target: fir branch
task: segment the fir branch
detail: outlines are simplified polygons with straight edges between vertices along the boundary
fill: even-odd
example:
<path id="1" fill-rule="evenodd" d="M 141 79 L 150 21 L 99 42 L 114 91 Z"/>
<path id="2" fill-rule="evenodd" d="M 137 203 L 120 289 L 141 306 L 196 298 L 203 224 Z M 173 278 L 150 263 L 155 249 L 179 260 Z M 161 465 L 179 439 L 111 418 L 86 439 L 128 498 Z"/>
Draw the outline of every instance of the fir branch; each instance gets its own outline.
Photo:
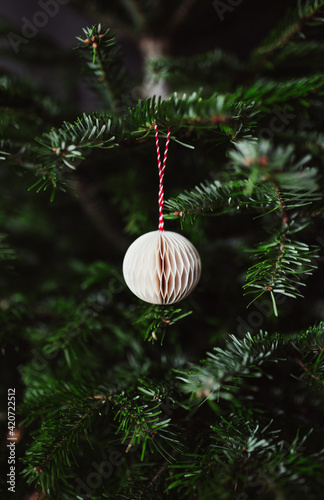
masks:
<path id="1" fill-rule="evenodd" d="M 317 325 L 311 327 L 305 331 L 300 332 L 297 338 L 295 338 L 295 347 L 301 351 L 308 353 L 318 353 L 324 349 L 324 322 L 322 321 Z M 295 337 L 291 337 L 292 341 Z"/>
<path id="2" fill-rule="evenodd" d="M 324 69 L 323 61 L 324 51 L 324 45 L 322 42 L 310 40 L 303 40 L 303 43 L 291 41 L 280 50 L 272 55 L 271 60 L 271 66 L 268 71 L 272 74 L 282 71 L 286 73 L 289 72 L 290 75 L 295 74 L 301 75 L 307 73 L 313 73 L 315 68 L 318 73 L 323 73 Z"/>
<path id="3" fill-rule="evenodd" d="M 38 162 L 36 169 L 36 175 L 40 177 L 30 189 L 37 187 L 39 192 L 42 189 L 46 189 L 51 186 L 55 189 L 59 183 L 62 188 L 65 183 L 63 174 L 67 168 L 73 170 L 85 159 L 93 147 L 106 148 L 110 148 L 118 145 L 115 140 L 114 130 L 118 131 L 120 128 L 120 120 L 114 121 L 104 115 L 100 116 L 94 112 L 91 116 L 85 114 L 74 123 L 64 122 L 62 126 L 59 130 L 53 129 L 48 133 L 44 133 L 41 137 L 35 139 L 41 146 L 35 146 L 34 150 L 37 156 Z"/>
<path id="4" fill-rule="evenodd" d="M 109 491 L 104 491 L 98 500 L 105 498 L 112 500 L 128 500 L 131 498 L 134 500 L 155 500 L 168 499 L 172 500 L 173 496 L 164 492 L 165 486 L 164 482 L 169 473 L 167 466 L 170 464 L 166 461 L 160 463 L 155 460 L 151 459 L 149 463 L 141 464 L 134 464 L 129 472 L 126 485 L 113 494 Z M 155 472 L 157 468 L 159 472 Z"/>
<path id="5" fill-rule="evenodd" d="M 87 295 L 83 295 L 83 300 L 79 304 L 73 298 L 57 296 L 56 300 L 49 298 L 43 300 L 41 309 L 42 313 L 37 316 L 37 326 L 31 327 L 26 331 L 25 337 L 26 341 L 33 343 L 37 353 L 42 353 L 46 360 L 51 359 L 53 364 L 60 365 L 64 359 L 66 367 L 73 373 L 73 379 L 80 378 L 89 382 L 93 380 L 99 352 L 104 348 L 109 352 L 114 351 L 111 361 L 121 361 L 119 357 L 123 358 L 126 347 L 130 356 L 134 352 L 136 356 L 132 364 L 132 372 L 137 371 L 142 376 L 148 368 L 147 364 L 142 363 L 143 352 L 140 343 L 134 338 L 130 348 L 128 335 L 129 325 L 124 319 L 127 315 L 123 310 L 119 311 L 117 315 L 119 320 L 117 325 L 115 317 L 110 314 L 108 306 L 114 299 L 117 293 L 121 293 L 124 286 L 119 275 L 101 264 L 100 269 L 101 286 L 107 282 L 112 284 L 107 294 L 100 289 L 92 286 Z M 33 378 L 34 372 L 33 363 L 24 366 L 23 375 L 26 384 L 33 390 Z M 116 370 L 112 369 L 112 378 L 119 383 L 119 387 L 131 386 L 130 378 L 122 382 Z M 50 369 L 50 363 L 45 362 L 47 370 L 43 367 L 41 380 L 36 385 L 43 384 Z M 81 286 L 83 288 L 94 279 L 93 270 L 88 269 L 87 278 Z M 89 350 L 89 341 L 91 340 L 93 349 Z M 25 396 L 28 400 L 28 390 Z M 100 338 L 104 333 L 104 339 Z M 124 364 L 120 370 L 124 370 Z M 57 378 L 61 378 L 59 373 Z"/>
<path id="6" fill-rule="evenodd" d="M 121 4 L 129 16 L 132 21 L 133 26 L 135 31 L 137 32 L 146 30 L 147 21 L 142 8 L 138 0 L 121 0 Z"/>
<path id="7" fill-rule="evenodd" d="M 156 400 L 150 403 L 139 404 L 139 397 L 137 394 L 132 400 L 123 395 L 107 397 L 117 411 L 115 418 L 119 420 L 120 424 L 116 432 L 124 435 L 122 442 L 123 443 L 130 437 L 128 445 L 126 449 L 126 453 L 137 443 L 142 445 L 141 461 L 144 459 L 145 452 L 147 447 L 158 452 L 169 462 L 173 460 L 172 455 L 168 449 L 170 447 L 173 449 L 178 449 L 179 441 L 176 434 L 169 429 L 171 418 L 161 418 L 164 417 L 160 408 L 162 401 Z"/>
<path id="8" fill-rule="evenodd" d="M 3 155 L 1 156 L 0 156 L 0 160 L 6 160 L 6 156 L 8 156 L 11 154 L 8 152 L 4 151 L 0 151 L 0 155 Z"/>
<path id="9" fill-rule="evenodd" d="M 275 263 L 274 269 L 269 284 L 264 285 L 264 288 L 270 292 L 274 309 L 275 315 L 278 315 L 277 309 L 273 293 L 273 283 L 275 283 L 279 273 L 281 269 L 281 263 L 285 253 L 286 249 L 286 244 L 287 236 L 289 228 L 288 221 L 289 223 L 289 217 L 287 213 L 287 209 L 281 193 L 279 184 L 275 181 L 273 181 L 273 184 L 278 200 L 280 206 L 282 222 L 282 228 L 280 236 L 279 244 L 278 253 Z M 249 280 L 251 268 L 247 274 L 247 280 Z M 251 286 L 253 282 L 249 282 L 246 286 Z"/>
<path id="10" fill-rule="evenodd" d="M 110 413 L 113 419 L 119 422 L 115 433 L 121 435 L 121 444 L 127 442 L 126 453 L 137 444 L 141 444 L 141 460 L 143 460 L 147 449 L 159 452 L 167 462 L 173 461 L 173 456 L 168 449 L 178 449 L 179 441 L 176 434 L 170 430 L 170 418 L 161 418 L 162 412 L 159 408 L 162 401 L 158 399 L 141 401 L 138 396 L 125 395 L 124 391 L 120 394 L 105 394 L 105 387 L 100 387 L 95 390 L 84 387 L 77 387 L 65 384 L 60 386 L 54 382 L 53 390 L 30 395 L 28 400 L 22 408 L 23 413 L 30 412 L 23 423 L 30 424 L 40 417 L 44 419 L 43 424 L 28 449 L 24 461 L 26 465 L 23 474 L 29 484 L 38 483 L 46 493 L 51 493 L 54 483 L 65 482 L 70 473 L 69 466 L 72 461 L 77 464 L 76 454 L 81 435 L 86 439 L 91 447 L 91 442 L 95 441 L 95 432 L 89 433 L 97 418 Z"/>
<path id="11" fill-rule="evenodd" d="M 96 113 L 89 115 L 84 114 L 73 123 L 64 122 L 60 129 L 53 129 L 35 140 L 41 145 L 34 148 L 41 166 L 37 171 L 40 178 L 33 187 L 37 186 L 38 190 L 45 189 L 51 185 L 55 187 L 57 183 L 64 183 L 64 174 L 67 167 L 73 171 L 93 148 L 111 148 L 117 146 L 122 142 L 126 145 L 128 140 L 131 145 L 137 139 L 145 140 L 148 136 L 154 137 L 154 121 L 158 120 L 160 127 L 160 133 L 163 134 L 163 128 L 167 128 L 171 125 L 175 133 L 177 128 L 184 127 L 192 129 L 195 124 L 195 133 L 199 133 L 199 129 L 205 129 L 212 124 L 218 141 L 235 137 L 239 138 L 245 131 L 243 124 L 253 109 L 253 105 L 235 101 L 232 96 L 222 96 L 216 94 L 207 99 L 202 99 L 197 92 L 188 97 L 184 95 L 180 99 L 176 93 L 166 101 L 151 99 L 139 103 L 135 108 L 129 109 L 123 120 Z M 183 145 L 174 134 L 171 138 Z M 225 129 L 222 124 L 228 124 Z"/>
<path id="12" fill-rule="evenodd" d="M 138 331 L 143 334 L 144 332 L 144 340 L 149 340 L 153 345 L 155 341 L 159 340 L 162 346 L 166 331 L 165 330 L 182 319 L 192 314 L 192 311 L 184 311 L 180 308 L 174 306 L 146 305 L 141 305 L 137 307 L 138 314 L 136 320 L 132 320 L 133 314 L 126 313 L 127 316 Z"/>
<path id="13" fill-rule="evenodd" d="M 35 122 L 41 116 L 48 119 L 53 119 L 58 113 L 59 108 L 57 103 L 40 88 L 35 83 L 31 83 L 12 75 L 2 75 L 0 78 L 0 89 L 1 123 L 1 128 L 3 133 L 3 127 L 6 123 L 6 113 L 10 111 L 13 112 L 14 110 L 24 112 L 35 117 Z"/>
<path id="14" fill-rule="evenodd" d="M 155 485 L 155 483 L 159 480 L 161 475 L 164 474 L 168 467 L 169 463 L 168 461 L 164 461 L 164 462 L 160 468 L 152 479 L 148 485 L 145 489 L 145 493 L 149 492 Z"/>
<path id="15" fill-rule="evenodd" d="M 296 129 L 287 130 L 288 134 L 286 135 L 290 143 L 296 140 L 296 144 L 299 150 L 303 152 L 307 151 L 315 158 L 323 156 L 324 134 L 319 130 L 314 130 L 310 131 L 306 126 L 296 130 Z M 314 104 L 315 107 L 318 107 L 320 101 L 316 101 Z"/>
<path id="16" fill-rule="evenodd" d="M 206 94 L 206 88 L 211 87 L 215 90 L 215 85 L 220 88 L 225 90 L 224 82 L 227 82 L 233 74 L 237 73 L 243 69 L 241 64 L 234 56 L 219 49 L 215 50 L 202 55 L 198 55 L 190 57 L 179 57 L 175 58 L 167 57 L 162 57 L 155 59 L 149 60 L 149 74 L 156 82 L 161 79 L 171 82 L 177 88 L 185 88 L 187 92 L 189 88 L 195 88 L 199 87 L 202 80 L 204 81 L 204 94 Z M 228 84 L 225 89 L 228 91 Z"/>
<path id="17" fill-rule="evenodd" d="M 315 385 L 324 385 L 324 340 L 323 336 L 324 328 L 324 324 L 322 321 L 318 326 L 311 328 L 304 333 L 302 333 L 298 339 L 293 340 L 295 351 L 294 361 L 300 366 L 303 372 L 299 380 L 305 380 L 309 383 L 315 380 Z"/>
<path id="18" fill-rule="evenodd" d="M 282 223 L 284 231 L 285 233 L 288 227 L 289 217 L 287 212 L 287 208 L 281 192 L 280 189 L 279 183 L 275 181 L 273 182 L 275 191 L 277 196 L 281 211 Z"/>
<path id="19" fill-rule="evenodd" d="M 242 141 L 236 144 L 234 149 L 230 150 L 229 155 L 231 160 L 230 166 L 238 176 L 248 177 L 250 184 L 249 192 L 257 191 L 261 182 L 267 182 L 273 185 L 278 201 L 277 206 L 284 214 L 287 223 L 288 211 L 302 206 L 311 205 L 317 201 L 322 200 L 322 195 L 319 189 L 317 168 L 308 166 L 311 156 L 307 155 L 297 159 L 293 145 L 283 146 L 279 145 L 274 149 L 269 141 L 262 140 L 257 143 L 250 141 Z"/>
<path id="20" fill-rule="evenodd" d="M 176 92 L 167 100 L 164 101 L 159 97 L 156 101 L 155 96 L 145 101 L 139 101 L 138 105 L 134 108 L 129 110 L 128 114 L 125 118 L 125 125 L 131 131 L 133 135 L 143 134 L 143 131 L 150 131 L 154 132 L 153 128 L 154 120 L 156 120 L 162 129 L 171 126 L 173 130 L 178 127 L 192 127 L 194 124 L 196 130 L 203 129 L 211 125 L 224 124 L 228 123 L 239 129 L 241 126 L 233 121 L 246 120 L 250 113 L 253 113 L 254 103 L 249 102 L 246 106 L 245 102 L 237 101 L 233 95 L 220 95 L 216 93 L 205 99 L 201 97 L 200 93 L 194 92 L 188 96 L 184 94 L 180 98 Z"/>
<path id="21" fill-rule="evenodd" d="M 311 205 L 323 197 L 319 191 L 317 169 L 308 167 L 309 155 L 297 161 L 294 150 L 291 146 L 285 147 L 279 146 L 275 149 L 266 140 L 255 143 L 248 141 L 241 141 L 229 154 L 231 161 L 229 167 L 233 177 L 247 177 L 243 180 L 236 180 L 223 183 L 219 181 L 202 185 L 189 192 L 182 193 L 176 199 L 167 201 L 164 205 L 176 216 L 184 218 L 187 214 L 194 216 L 213 213 L 217 215 L 225 213 L 237 213 L 242 209 L 248 208 L 266 213 L 280 213 L 281 225 L 273 240 L 258 245 L 254 252 L 259 261 L 247 271 L 247 282 L 243 289 L 254 289 L 246 293 L 256 293 L 254 301 L 266 292 L 270 292 L 275 314 L 278 315 L 274 293 L 281 293 L 291 297 L 301 296 L 299 289 L 302 275 L 307 276 L 316 269 L 317 250 L 302 243 L 289 239 L 287 235 L 305 228 L 305 220 L 296 220 L 296 211 L 299 207 Z"/>
<path id="22" fill-rule="evenodd" d="M 237 179 L 223 182 L 219 180 L 205 182 L 190 191 L 186 191 L 175 198 L 165 202 L 165 206 L 169 212 L 174 212 L 169 217 L 183 217 L 187 214 L 194 216 L 208 214 L 218 214 L 229 213 L 234 214 L 247 209 L 265 213 L 277 210 L 281 211 L 284 225 L 287 225 L 290 215 L 290 211 L 299 207 L 310 205 L 322 199 L 317 182 L 318 173 L 316 168 L 305 167 L 309 159 L 309 155 L 296 162 L 294 151 L 291 147 L 279 147 L 275 150 L 265 141 L 254 143 L 250 141 L 240 141 L 229 153 L 231 161 L 225 171 L 224 167 L 218 174 L 220 178 L 237 177 Z"/>
<path id="23" fill-rule="evenodd" d="M 226 182 L 222 182 L 218 180 L 203 183 L 190 191 L 185 191 L 176 197 L 165 202 L 165 208 L 171 213 L 166 217 L 171 218 L 181 217 L 184 218 L 187 214 L 195 217 L 199 215 L 210 215 L 237 214 L 243 210 L 247 210 L 259 212 L 268 212 L 271 208 L 276 207 L 276 198 L 274 192 L 273 187 L 266 183 L 260 183 L 253 193 L 250 193 L 250 181 L 245 179 L 243 180 L 234 180 Z"/>
<path id="24" fill-rule="evenodd" d="M 307 485 L 304 480 L 305 469 L 310 480 L 315 473 L 319 474 L 323 467 L 324 461 L 323 451 L 312 454 L 306 454 L 304 444 L 310 433 L 305 434 L 301 439 L 298 435 L 290 444 L 280 438 L 280 429 L 271 430 L 272 421 L 264 426 L 259 422 L 248 422 L 231 415 L 227 419 L 221 418 L 220 424 L 211 426 L 212 431 L 211 440 L 216 444 L 211 444 L 208 449 L 202 447 L 195 453 L 185 455 L 177 464 L 171 465 L 170 469 L 174 472 L 169 479 L 170 483 L 168 490 L 176 489 L 178 493 L 189 494 L 193 491 L 197 492 L 200 498 L 208 498 L 208 493 L 212 487 L 213 495 L 221 495 L 224 490 L 232 495 L 246 495 L 252 480 L 259 479 L 258 485 L 263 486 L 264 491 L 274 491 L 278 499 L 278 492 L 293 491 L 302 491 L 307 492 Z M 317 483 L 317 490 L 321 488 L 323 482 L 320 478 Z"/>
<path id="25" fill-rule="evenodd" d="M 63 446 L 66 447 L 70 444 L 72 436 L 78 431 L 84 428 L 85 422 L 97 411 L 99 407 L 103 407 L 102 406 L 103 401 L 101 400 L 95 403 L 81 418 L 80 420 L 75 423 L 69 433 L 69 434 L 64 435 L 60 442 L 55 445 L 51 452 L 44 460 L 44 461 L 37 465 L 35 469 L 36 474 L 42 474 L 47 465 L 60 450 Z"/>
<path id="26" fill-rule="evenodd" d="M 201 366 L 193 367 L 186 370 L 179 370 L 177 378 L 184 383 L 181 387 L 184 393 L 191 393 L 190 404 L 194 405 L 209 400 L 214 401 L 218 401 L 222 398 L 229 400 L 234 400 L 236 391 L 237 392 L 245 377 L 258 377 L 259 370 L 262 365 L 269 362 L 276 362 L 276 357 L 272 361 L 272 356 L 278 348 L 282 341 L 277 338 L 272 339 L 266 334 L 261 333 L 253 338 L 248 332 L 246 336 L 242 341 L 231 335 L 225 350 L 218 347 L 214 347 L 214 353 L 207 353 L 208 357 Z"/>
<path id="27" fill-rule="evenodd" d="M 247 282 L 243 288 L 250 289 L 246 294 L 252 293 L 257 295 L 250 304 L 260 297 L 265 293 L 270 293 L 272 300 L 275 314 L 277 315 L 277 310 L 275 304 L 275 298 L 274 294 L 282 294 L 292 298 L 303 297 L 299 289 L 303 284 L 301 278 L 312 274 L 317 267 L 318 254 L 317 253 L 317 248 L 310 248 L 307 244 L 286 238 L 289 229 L 288 226 L 283 229 L 279 236 L 275 236 L 273 240 L 261 243 L 253 251 L 254 255 L 259 258 L 259 262 L 251 266 L 247 272 L 246 278 Z"/>
<path id="28" fill-rule="evenodd" d="M 225 462 L 227 466 L 223 467 L 223 481 L 232 468 L 232 475 L 231 480 L 227 477 L 226 483 L 228 488 L 234 489 L 238 481 L 241 470 L 246 468 L 246 463 L 253 457 L 254 460 L 259 460 L 262 464 L 268 458 L 273 455 L 282 448 L 283 443 L 276 443 L 279 430 L 275 431 L 269 431 L 269 422 L 263 429 L 259 423 L 253 425 L 252 422 L 243 423 L 242 420 L 237 420 L 231 414 L 228 420 L 222 417 L 218 426 L 211 425 L 212 433 L 209 448 L 202 453 L 187 454 L 176 464 L 170 466 L 170 469 L 175 471 L 180 469 L 180 473 L 173 474 L 168 480 L 173 482 L 169 485 L 168 489 L 177 488 L 178 491 L 184 491 L 188 492 L 196 486 L 203 496 L 204 487 L 199 489 L 199 483 L 203 483 L 206 481 L 210 485 L 220 464 Z M 186 470 L 186 475 L 184 478 L 181 468 Z"/>
<path id="29" fill-rule="evenodd" d="M 0 142 L 0 161 L 4 161 L 9 164 L 21 164 L 22 160 L 21 158 L 26 155 L 26 152 L 28 152 L 31 146 L 29 143 L 24 144 L 24 146 L 19 145 L 14 143 L 10 140 L 5 140 L 1 139 Z"/>
<path id="30" fill-rule="evenodd" d="M 89 83 L 103 98 L 106 112 L 113 116 L 117 114 L 118 108 L 115 103 L 126 87 L 126 74 L 122 62 L 120 50 L 116 47 L 117 41 L 114 34 L 110 30 L 103 28 L 100 24 L 97 26 L 92 26 L 92 28 L 84 28 L 83 30 L 86 38 L 76 37 L 82 43 L 76 47 L 84 55 L 91 78 L 89 78 Z"/>
<path id="31" fill-rule="evenodd" d="M 239 89 L 236 94 L 236 98 L 241 100 L 247 104 L 248 102 L 253 103 L 257 102 L 259 110 L 263 113 L 269 114 L 273 114 L 273 107 L 285 103 L 286 106 L 295 102 L 299 102 L 309 96 L 313 96 L 314 94 L 323 95 L 324 89 L 324 74 L 314 74 L 297 78 L 291 78 L 279 81 L 280 82 L 267 78 L 261 78 L 256 81 L 249 87 L 243 87 Z"/>
<path id="32" fill-rule="evenodd" d="M 285 17 L 274 31 L 252 55 L 252 60 L 256 60 L 270 57 L 279 49 L 283 47 L 295 36 L 300 32 L 305 24 L 306 24 L 320 12 L 324 5 L 324 0 L 302 0 L 298 2 L 298 6 L 296 9 L 288 11 Z"/>
<path id="33" fill-rule="evenodd" d="M 61 408 L 67 405 L 65 400 L 51 417 L 47 417 L 43 423 L 39 432 L 38 439 L 34 439 L 27 452 L 24 461 L 26 465 L 22 475 L 26 478 L 28 484 L 38 483 L 46 493 L 50 493 L 55 484 L 67 477 L 71 459 L 76 463 L 75 453 L 77 449 L 78 437 L 83 431 L 87 437 L 86 429 L 91 426 L 91 422 L 95 415 L 104 408 L 104 401 L 100 399 L 83 398 L 79 390 L 75 393 L 69 392 L 74 402 L 69 404 L 67 411 Z M 62 393 L 58 396 L 61 400 Z"/>
<path id="34" fill-rule="evenodd" d="M 307 375 L 321 384 L 324 385 L 324 380 L 321 380 L 320 377 L 319 377 L 313 373 L 311 371 L 300 359 L 296 358 L 296 362 L 304 371 Z"/>
<path id="35" fill-rule="evenodd" d="M 53 129 L 48 133 L 44 133 L 42 138 L 36 139 L 40 144 L 52 150 L 55 155 L 62 157 L 62 161 L 65 162 L 68 167 L 73 168 L 72 162 L 80 159 L 82 149 L 93 147 L 114 147 L 110 144 L 115 138 L 112 131 L 120 129 L 120 121 L 111 119 L 104 114 L 102 115 L 95 113 L 88 115 L 84 114 L 73 123 L 63 122 L 62 126 L 59 130 Z M 81 150 L 80 152 L 77 148 L 77 145 Z M 70 158 L 70 162 L 66 161 Z"/>

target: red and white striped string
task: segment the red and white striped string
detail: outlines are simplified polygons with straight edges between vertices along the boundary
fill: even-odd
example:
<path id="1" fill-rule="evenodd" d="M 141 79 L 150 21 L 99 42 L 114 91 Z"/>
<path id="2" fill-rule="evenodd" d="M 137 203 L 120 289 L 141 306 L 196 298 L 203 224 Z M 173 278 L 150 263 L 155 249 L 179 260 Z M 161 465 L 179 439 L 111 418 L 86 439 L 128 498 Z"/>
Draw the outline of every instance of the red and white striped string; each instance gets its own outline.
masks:
<path id="1" fill-rule="evenodd" d="M 156 146 L 158 166 L 159 176 L 159 192 L 158 196 L 159 216 L 159 225 L 158 227 L 159 231 L 164 231 L 163 207 L 164 201 L 164 189 L 163 184 L 164 174 L 166 163 L 170 139 L 171 129 L 169 128 L 168 130 L 164 154 L 163 164 L 161 166 L 161 159 L 160 154 L 159 143 L 158 130 L 156 120 L 154 123 L 155 134 Z"/>

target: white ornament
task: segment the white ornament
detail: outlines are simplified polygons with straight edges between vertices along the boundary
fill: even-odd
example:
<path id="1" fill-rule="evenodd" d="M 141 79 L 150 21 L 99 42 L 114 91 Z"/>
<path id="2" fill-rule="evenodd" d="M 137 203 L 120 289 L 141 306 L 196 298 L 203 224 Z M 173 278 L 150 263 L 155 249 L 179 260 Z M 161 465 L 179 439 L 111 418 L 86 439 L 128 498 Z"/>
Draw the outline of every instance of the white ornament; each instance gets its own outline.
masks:
<path id="1" fill-rule="evenodd" d="M 168 231 L 158 231 L 147 232 L 132 243 L 126 252 L 123 263 L 123 274 L 127 285 L 136 296 L 147 302 L 155 304 L 171 304 L 186 298 L 196 286 L 200 278 L 201 272 L 201 261 L 197 250 L 189 240 L 180 234 Z"/>

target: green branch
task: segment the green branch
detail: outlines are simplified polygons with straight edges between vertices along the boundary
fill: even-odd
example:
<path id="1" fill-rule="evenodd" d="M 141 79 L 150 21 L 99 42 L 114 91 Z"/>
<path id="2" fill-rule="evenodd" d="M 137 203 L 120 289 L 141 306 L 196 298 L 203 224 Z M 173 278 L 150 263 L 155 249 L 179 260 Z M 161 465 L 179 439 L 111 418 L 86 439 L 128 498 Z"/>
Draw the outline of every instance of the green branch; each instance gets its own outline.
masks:
<path id="1" fill-rule="evenodd" d="M 146 25 L 146 18 L 137 0 L 121 0 L 121 4 L 122 4 L 125 10 L 129 15 L 132 20 L 133 24 L 134 27 L 137 32 L 144 31 L 145 31 Z"/>
<path id="2" fill-rule="evenodd" d="M 24 404 L 32 413 L 24 420 L 29 424 L 38 417 L 43 418 L 46 411 L 46 417 L 29 447 L 23 460 L 26 466 L 22 473 L 28 484 L 38 483 L 46 493 L 50 493 L 53 487 L 69 475 L 68 471 L 72 460 L 77 463 L 75 455 L 80 435 L 82 432 L 88 441 L 87 427 L 90 428 L 91 422 L 96 413 L 104 411 L 106 401 L 87 395 L 87 391 L 83 388 L 67 387 L 57 387 L 55 392 L 44 395 L 42 408 L 37 407 L 33 409 L 33 396 Z M 35 394 L 38 405 L 40 394 Z"/>
<path id="3" fill-rule="evenodd" d="M 75 423 L 75 424 L 68 433 L 64 435 L 61 441 L 55 445 L 51 453 L 46 457 L 44 461 L 39 464 L 34 468 L 36 474 L 43 474 L 46 467 L 47 463 L 51 461 L 56 453 L 58 453 L 63 446 L 68 447 L 74 435 L 79 429 L 83 429 L 86 420 L 92 416 L 98 409 L 98 408 L 102 406 L 103 401 L 101 400 L 93 405 L 85 415 L 83 415 L 81 419 Z"/>
<path id="4" fill-rule="evenodd" d="M 252 294 L 256 295 L 250 304 L 259 298 L 265 293 L 270 292 L 273 302 L 274 302 L 274 294 L 282 294 L 292 298 L 301 297 L 300 287 L 304 285 L 301 280 L 312 274 L 317 267 L 318 255 L 317 248 L 310 248 L 307 244 L 293 240 L 287 238 L 289 228 L 287 227 L 279 236 L 275 236 L 273 240 L 264 243 L 260 243 L 255 249 L 251 250 L 259 261 L 248 269 L 246 278 L 247 282 L 243 288 L 250 290 L 245 294 Z M 276 310 L 274 303 L 274 310 Z"/>
<path id="5" fill-rule="evenodd" d="M 166 217 L 171 218 L 179 217 L 183 218 L 187 215 L 195 217 L 201 215 L 208 215 L 237 214 L 247 210 L 259 212 L 267 212 L 276 206 L 276 198 L 272 186 L 264 182 L 259 185 L 257 190 L 256 188 L 253 193 L 249 193 L 250 184 L 250 180 L 235 180 L 224 182 L 216 180 L 212 182 L 206 182 L 196 187 L 192 190 L 183 192 L 174 199 L 170 199 L 165 202 L 165 208 L 171 213 Z"/>
<path id="6" fill-rule="evenodd" d="M 195 453 L 184 454 L 176 464 L 170 466 L 171 475 L 168 490 L 176 489 L 178 493 L 189 494 L 193 491 L 201 498 L 208 498 L 211 488 L 216 499 L 225 491 L 232 497 L 238 497 L 240 490 L 244 496 L 251 485 L 258 479 L 258 486 L 264 487 L 266 492 L 273 491 L 278 499 L 283 497 L 285 491 L 298 484 L 301 489 L 304 483 L 305 470 L 310 481 L 319 474 L 323 467 L 324 459 L 323 451 L 316 453 L 308 454 L 304 444 L 310 433 L 306 433 L 301 438 L 297 432 L 297 436 L 289 443 L 281 436 L 281 429 L 273 429 L 272 421 L 265 424 L 260 420 L 247 420 L 230 414 L 228 418 L 221 417 L 219 425 L 211 425 L 211 431 L 210 438 L 212 443 L 207 449 L 205 445 L 199 447 Z"/>
<path id="7" fill-rule="evenodd" d="M 150 404 L 146 403 L 140 405 L 139 396 L 131 399 L 126 396 L 121 395 L 119 396 L 108 397 L 108 399 L 117 410 L 115 417 L 120 423 L 116 433 L 122 432 L 124 435 L 122 442 L 123 444 L 129 437 L 130 440 L 126 449 L 126 454 L 137 443 L 142 445 L 141 460 L 143 460 L 147 446 L 158 451 L 168 462 L 172 461 L 173 457 L 163 443 L 175 450 L 179 442 L 176 435 L 168 429 L 171 419 L 169 418 L 162 418 L 163 414 L 160 408 L 161 404 L 160 398 L 155 398 L 155 401 L 150 400 Z"/>
<path id="8" fill-rule="evenodd" d="M 117 41 L 110 29 L 103 29 L 100 24 L 97 26 L 88 27 L 83 29 L 86 38 L 80 37 L 76 38 L 82 43 L 75 48 L 80 50 L 86 61 L 88 70 L 89 79 L 88 79 L 90 86 L 94 88 L 103 98 L 106 112 L 113 116 L 118 115 L 118 107 L 116 103 L 127 87 L 127 78 L 120 51 L 117 45 Z"/>
<path id="9" fill-rule="evenodd" d="M 274 52 L 283 47 L 298 33 L 301 31 L 302 27 L 316 15 L 324 5 L 324 0 L 308 0 L 304 1 L 300 1 L 297 9 L 289 11 L 284 19 L 277 28 L 271 35 L 252 55 L 252 60 L 259 59 L 272 56 Z"/>
<path id="10" fill-rule="evenodd" d="M 240 390 L 240 386 L 247 375 L 250 379 L 254 374 L 257 376 L 258 368 L 271 361 L 272 356 L 283 341 L 269 338 L 267 334 L 259 334 L 253 338 L 249 332 L 243 340 L 238 339 L 231 334 L 225 350 L 218 347 L 214 347 L 214 353 L 207 353 L 208 357 L 200 366 L 192 367 L 186 370 L 181 370 L 177 371 L 179 380 L 185 384 L 180 385 L 184 393 L 191 393 L 190 405 L 197 405 L 207 401 L 231 400 L 235 400 L 235 394 Z"/>

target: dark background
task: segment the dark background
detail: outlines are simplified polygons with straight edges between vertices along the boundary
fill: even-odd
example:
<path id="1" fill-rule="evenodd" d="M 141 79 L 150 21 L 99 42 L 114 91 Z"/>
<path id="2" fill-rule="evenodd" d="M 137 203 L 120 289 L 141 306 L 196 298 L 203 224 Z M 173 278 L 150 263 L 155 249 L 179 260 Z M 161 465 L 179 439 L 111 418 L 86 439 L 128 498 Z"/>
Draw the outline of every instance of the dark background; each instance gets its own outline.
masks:
<path id="1" fill-rule="evenodd" d="M 294 0 L 287 1 L 274 0 L 271 4 L 254 0 L 243 0 L 234 7 L 229 6 L 232 10 L 224 11 L 222 21 L 212 1 L 191 1 L 187 13 L 178 24 L 170 26 L 170 12 L 175 1 L 157 1 L 153 3 L 160 6 L 161 16 L 143 31 L 135 31 L 127 29 L 127 19 L 124 26 L 108 13 L 112 3 L 118 6 L 118 2 L 92 2 L 72 0 L 65 5 L 60 6 L 58 14 L 51 18 L 46 26 L 39 28 L 38 39 L 43 39 L 44 43 L 53 44 L 64 49 L 70 49 L 76 46 L 76 36 L 81 35 L 83 27 L 101 22 L 114 30 L 122 46 L 127 67 L 132 75 L 139 76 L 142 70 L 143 59 L 139 42 L 143 36 L 149 35 L 157 39 L 167 39 L 166 54 L 174 56 L 184 55 L 189 56 L 202 53 L 217 48 L 235 53 L 241 60 L 246 60 L 249 54 L 277 23 L 286 12 L 288 7 L 297 4 Z M 46 61 L 30 61 L 24 64 L 18 56 L 16 65 L 2 57 L 0 66 L 12 68 L 20 74 L 32 74 L 45 84 L 49 86 L 56 95 L 60 95 L 60 69 L 56 67 L 65 62 L 62 54 L 62 60 L 51 61 L 51 67 L 46 67 Z M 24 24 L 23 16 L 32 21 L 34 13 L 42 9 L 36 0 L 14 0 L 10 2 L 2 2 L 0 6 L 0 14 L 2 22 L 7 24 L 9 30 L 19 35 Z M 82 88 L 80 99 L 80 105 L 87 110 L 93 111 L 93 103 L 90 95 Z"/>

